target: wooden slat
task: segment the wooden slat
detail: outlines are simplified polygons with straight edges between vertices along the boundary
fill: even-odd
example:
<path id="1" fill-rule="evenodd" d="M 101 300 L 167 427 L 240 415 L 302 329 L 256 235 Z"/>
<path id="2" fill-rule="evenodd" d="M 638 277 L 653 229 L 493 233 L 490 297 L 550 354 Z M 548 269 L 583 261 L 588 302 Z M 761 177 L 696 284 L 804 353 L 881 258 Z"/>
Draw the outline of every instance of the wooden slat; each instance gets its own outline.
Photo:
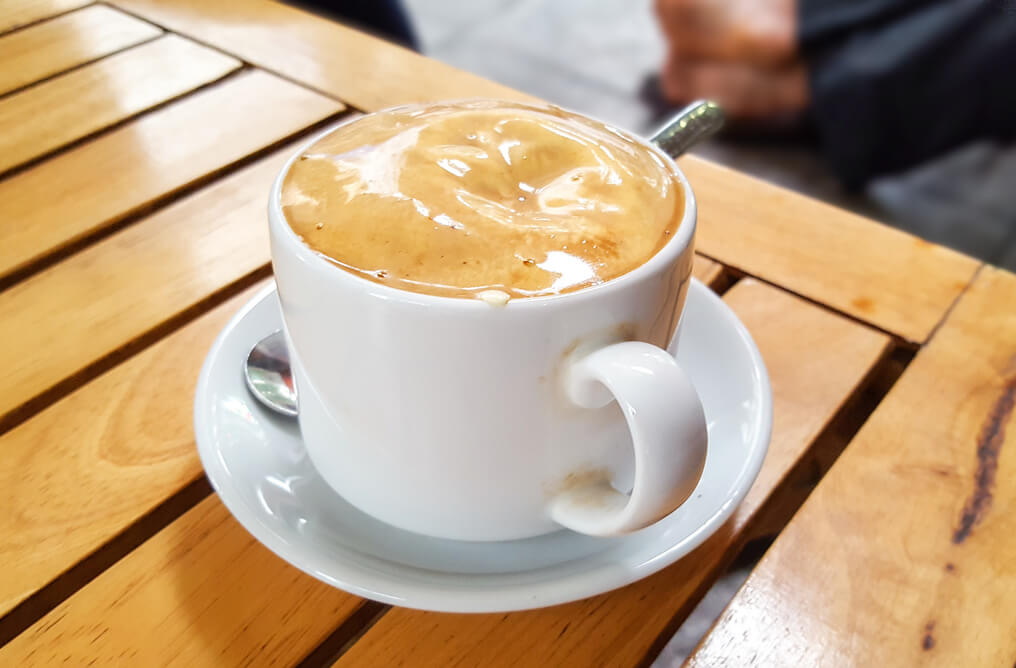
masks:
<path id="1" fill-rule="evenodd" d="M 5 0 L 0 5 L 0 33 L 16 28 L 89 4 L 91 0 Z"/>
<path id="2" fill-rule="evenodd" d="M 328 633 L 361 606 L 361 600 L 328 586 L 296 570 L 260 545 L 233 520 L 224 506 L 213 495 L 161 532 L 0 650 L 0 664 L 12 666 L 64 665 L 199 666 L 292 665 L 327 637 Z"/>
<path id="3" fill-rule="evenodd" d="M 760 563 L 691 660 L 692 666 L 915 666 L 1011 666 L 1016 658 L 1016 308 L 1016 275 L 985 268 L 929 344 L 917 357 Z"/>
<path id="4" fill-rule="evenodd" d="M 265 267 L 269 259 L 266 206 L 269 187 L 277 171 L 294 148 L 290 146 L 155 214 L 0 294 L 0 367 L 4 367 L 7 381 L 0 386 L 0 418 L 35 396 L 123 346 L 239 278 Z"/>
<path id="5" fill-rule="evenodd" d="M 108 7 L 96 5 L 42 23 L 0 38 L 0 95 L 120 50 L 157 37 L 162 31 L 153 25 L 140 21 Z"/>
<path id="6" fill-rule="evenodd" d="M 170 496 L 202 474 L 193 439 L 193 416 L 191 400 L 203 360 L 217 333 L 257 288 L 252 287 L 59 401 L 0 438 L 0 450 L 7 465 L 0 468 L 0 537 L 0 617 L 20 602 L 110 540 Z"/>
<path id="7" fill-rule="evenodd" d="M 100 130 L 224 76 L 242 65 L 238 60 L 175 35 L 167 35 L 151 42 L 108 57 L 0 100 L 0 172 L 4 171 Z"/>
<path id="8" fill-rule="evenodd" d="M 13 273 L 78 239 L 114 223 L 270 144 L 343 109 L 342 105 L 263 72 L 253 70 L 199 92 L 45 162 L 0 183 L 0 278 Z"/>
<path id="9" fill-rule="evenodd" d="M 968 283 L 980 262 L 824 203 L 779 188 L 691 155 L 679 160 L 695 190 L 699 206 L 700 222 L 697 248 L 706 255 L 746 273 L 766 279 L 912 341 L 924 342 Z"/>
<path id="10" fill-rule="evenodd" d="M 778 489 L 784 477 L 889 346 L 887 337 L 756 281 L 744 280 L 735 285 L 724 297 L 750 329 L 768 365 L 775 398 L 774 437 L 760 477 L 728 525 L 687 558 L 653 576 L 613 593 L 553 608 L 505 615 L 452 615 L 392 609 L 341 658 L 337 665 L 577 665 L 636 665 L 676 615 L 683 614 L 733 556 L 763 503 Z"/>
<path id="11" fill-rule="evenodd" d="M 115 4 L 154 22 L 235 54 L 250 62 L 331 94 L 366 112 L 401 103 L 468 97 L 489 97 L 519 99 L 533 99 L 507 87 L 459 70 L 339 24 L 271 0 L 115 0 Z"/>

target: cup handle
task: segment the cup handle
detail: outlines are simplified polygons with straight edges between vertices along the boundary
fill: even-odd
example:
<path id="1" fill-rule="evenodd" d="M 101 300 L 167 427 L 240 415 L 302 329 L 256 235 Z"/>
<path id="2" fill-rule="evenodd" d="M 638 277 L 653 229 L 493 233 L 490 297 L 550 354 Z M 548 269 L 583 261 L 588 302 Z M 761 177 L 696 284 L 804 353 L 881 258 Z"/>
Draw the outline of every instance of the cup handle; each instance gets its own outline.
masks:
<path id="1" fill-rule="evenodd" d="M 550 502 L 549 511 L 552 519 L 568 529 L 596 536 L 611 536 L 635 531 L 658 521 L 678 508 L 692 493 L 703 471 L 706 457 L 708 436 L 702 403 L 691 381 L 669 353 L 656 346 L 641 342 L 620 342 L 603 347 L 573 362 L 565 379 L 566 391 L 573 402 L 585 408 L 600 408 L 615 399 L 622 409 L 630 430 L 634 449 L 635 471 L 632 491 L 629 496 L 614 489 L 608 480 L 588 482 L 561 492 Z"/>

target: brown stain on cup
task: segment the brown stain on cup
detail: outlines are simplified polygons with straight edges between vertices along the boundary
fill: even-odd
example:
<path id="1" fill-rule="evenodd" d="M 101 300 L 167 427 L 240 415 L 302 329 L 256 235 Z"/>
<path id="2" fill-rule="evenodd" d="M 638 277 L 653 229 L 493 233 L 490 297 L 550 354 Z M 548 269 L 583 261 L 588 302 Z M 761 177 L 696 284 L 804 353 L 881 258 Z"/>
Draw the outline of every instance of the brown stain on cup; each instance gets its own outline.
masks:
<path id="1" fill-rule="evenodd" d="M 601 508 L 609 506 L 619 493 L 611 484 L 612 474 L 609 469 L 602 467 L 592 467 L 571 472 L 564 476 L 560 481 L 546 486 L 546 493 L 548 498 L 555 498 L 564 494 L 568 494 L 574 504 L 588 507 Z"/>
<path id="2" fill-rule="evenodd" d="M 567 367 L 581 356 L 588 354 L 597 349 L 619 342 L 637 340 L 637 326 L 633 323 L 625 322 L 592 331 L 577 338 L 567 345 L 559 355 L 553 369 L 549 375 L 549 380 L 554 384 L 557 407 L 567 411 L 583 411 L 590 410 L 575 405 L 567 395 L 565 388 L 564 378 Z M 548 377 L 541 376 L 539 382 L 545 382 Z"/>

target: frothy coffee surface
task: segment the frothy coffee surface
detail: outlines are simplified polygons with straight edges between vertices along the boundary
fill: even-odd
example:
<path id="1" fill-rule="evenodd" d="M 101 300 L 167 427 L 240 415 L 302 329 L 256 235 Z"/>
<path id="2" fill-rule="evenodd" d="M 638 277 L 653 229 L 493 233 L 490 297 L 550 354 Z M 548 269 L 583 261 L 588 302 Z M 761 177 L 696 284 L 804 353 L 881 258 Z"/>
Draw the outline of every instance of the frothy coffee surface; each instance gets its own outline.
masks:
<path id="1" fill-rule="evenodd" d="M 553 107 L 476 101 L 465 103 L 405 107 L 362 117 L 321 138 L 293 163 L 282 184 L 281 203 L 287 222 L 309 247 L 341 267 L 376 282 L 411 291 L 453 297 L 529 297 L 561 293 L 604 282 L 631 271 L 651 258 L 675 231 L 683 212 L 682 196 L 671 169 L 658 154 L 612 128 Z"/>

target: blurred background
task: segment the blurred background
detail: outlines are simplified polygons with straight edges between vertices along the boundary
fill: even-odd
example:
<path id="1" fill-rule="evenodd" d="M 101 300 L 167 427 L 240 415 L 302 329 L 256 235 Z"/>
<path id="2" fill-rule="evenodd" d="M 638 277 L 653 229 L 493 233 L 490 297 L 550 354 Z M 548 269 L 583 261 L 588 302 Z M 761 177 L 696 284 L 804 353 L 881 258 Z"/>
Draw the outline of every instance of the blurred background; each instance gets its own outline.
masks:
<path id="1" fill-rule="evenodd" d="M 1016 84 L 1016 0 L 804 0 L 801 8 L 792 0 L 475 0 L 403 0 L 399 2 L 321 2 L 317 8 L 344 5 L 342 19 L 409 45 L 434 58 L 638 133 L 648 134 L 683 100 L 705 96 L 721 101 L 733 117 L 730 131 L 693 152 L 737 169 L 859 213 L 1012 270 L 1016 270 Z"/>

